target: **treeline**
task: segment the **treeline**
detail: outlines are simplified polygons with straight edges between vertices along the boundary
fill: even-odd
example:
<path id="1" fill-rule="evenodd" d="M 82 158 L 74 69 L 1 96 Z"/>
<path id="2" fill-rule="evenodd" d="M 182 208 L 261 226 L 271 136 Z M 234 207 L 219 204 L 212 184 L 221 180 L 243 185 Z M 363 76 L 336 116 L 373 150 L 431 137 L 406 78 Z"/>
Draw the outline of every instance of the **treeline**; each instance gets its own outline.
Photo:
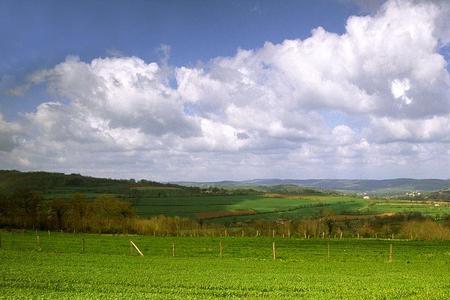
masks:
<path id="1" fill-rule="evenodd" d="M 327 195 L 338 195 L 338 192 L 328 191 L 322 190 L 299 186 L 292 184 L 283 184 L 279 185 L 257 186 L 251 187 L 258 191 L 262 191 L 268 193 L 280 194 L 285 195 L 300 195 L 304 196 Z"/>
<path id="2" fill-rule="evenodd" d="M 35 192 L 27 190 L 18 190 L 9 195 L 0 195 L 0 226 L 5 227 L 57 230 L 84 232 L 121 232 L 125 230 L 130 222 L 136 215 L 131 203 L 113 197 L 103 196 L 97 198 L 93 201 L 88 201 L 83 194 L 74 194 L 70 199 L 58 199 L 44 200 L 39 192 Z"/>
<path id="3" fill-rule="evenodd" d="M 98 188 L 100 187 L 104 189 L 126 189 L 130 187 L 148 186 L 157 187 L 178 187 L 177 185 L 171 184 L 165 184 L 147 180 L 121 179 L 100 178 L 85 176 L 78 174 L 68 174 L 49 172 L 23 172 L 12 170 L 0 170 L 0 191 L 7 193 L 22 189 L 25 187 L 30 190 L 44 192 L 50 190 L 70 187 L 75 188 Z"/>

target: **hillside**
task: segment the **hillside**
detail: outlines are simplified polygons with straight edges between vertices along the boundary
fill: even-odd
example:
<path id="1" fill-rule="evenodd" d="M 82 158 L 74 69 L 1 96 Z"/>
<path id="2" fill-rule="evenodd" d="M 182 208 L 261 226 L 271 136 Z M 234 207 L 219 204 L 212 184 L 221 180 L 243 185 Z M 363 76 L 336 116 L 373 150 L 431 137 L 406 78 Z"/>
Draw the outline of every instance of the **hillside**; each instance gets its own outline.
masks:
<path id="1" fill-rule="evenodd" d="M 365 192 L 373 194 L 380 194 L 401 193 L 409 191 L 433 191 L 442 190 L 450 188 L 450 180 L 434 179 L 419 179 L 399 178 L 398 179 L 372 180 L 331 179 L 308 179 L 304 180 L 292 179 L 259 179 L 239 181 L 200 182 L 173 182 L 182 185 L 204 187 L 210 186 L 225 187 L 239 187 L 243 186 L 250 187 L 264 186 L 285 185 L 295 185 L 301 187 L 323 190 L 328 190 L 352 192 Z"/>
<path id="2" fill-rule="evenodd" d="M 118 179 L 100 178 L 85 176 L 78 174 L 68 174 L 48 172 L 23 172 L 12 170 L 0 170 L 0 192 L 10 192 L 19 189 L 25 189 L 47 193 L 66 190 L 94 191 L 104 193 L 121 193 L 125 192 L 131 187 L 140 187 L 144 186 L 149 187 L 180 187 L 173 184 L 164 184 L 156 182 L 144 180 L 137 182 L 132 179 L 128 180 Z M 186 187 L 183 189 L 190 189 Z"/>

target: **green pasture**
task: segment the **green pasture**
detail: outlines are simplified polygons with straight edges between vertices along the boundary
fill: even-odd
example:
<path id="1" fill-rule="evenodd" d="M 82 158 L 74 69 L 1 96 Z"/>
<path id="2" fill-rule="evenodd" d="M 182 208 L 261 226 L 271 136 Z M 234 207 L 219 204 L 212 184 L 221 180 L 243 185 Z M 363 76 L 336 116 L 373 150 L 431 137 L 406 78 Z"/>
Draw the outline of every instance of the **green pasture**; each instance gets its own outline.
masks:
<path id="1" fill-rule="evenodd" d="M 430 217 L 439 217 L 450 213 L 450 203 L 440 202 L 441 203 L 407 200 L 400 200 L 372 199 L 366 200 L 356 196 L 332 195 L 280 195 L 263 193 L 244 195 L 222 195 L 192 194 L 191 191 L 176 187 L 142 186 L 129 189 L 120 187 L 99 186 L 86 188 L 55 188 L 43 194 L 46 199 L 61 198 L 70 198 L 76 193 L 83 193 L 90 200 L 103 196 L 120 198 L 132 202 L 138 215 L 142 217 L 148 217 L 157 215 L 180 216 L 194 218 L 199 218 L 198 213 L 207 212 L 242 212 L 242 215 L 222 216 L 204 220 L 208 222 L 217 222 L 221 223 L 254 220 L 298 219 L 308 217 L 317 217 L 324 213 L 354 215 L 373 215 L 389 213 L 410 212 L 419 212 Z"/>
<path id="2" fill-rule="evenodd" d="M 341 212 L 341 206 L 347 208 L 348 204 L 352 204 L 356 207 L 362 206 L 362 199 L 347 197 L 338 197 L 334 196 L 326 197 L 292 197 L 280 198 L 267 196 L 261 194 L 259 195 L 192 196 L 159 198 L 160 197 L 142 197 L 137 200 L 135 206 L 139 215 L 144 216 L 161 214 L 172 215 L 178 215 L 195 217 L 196 213 L 204 211 L 228 211 L 251 210 L 255 211 L 259 217 L 266 218 L 275 218 L 279 216 L 279 213 L 297 211 L 296 214 L 304 215 L 301 209 L 317 208 L 317 212 L 327 207 Z M 245 218 L 250 216 L 243 216 Z"/>
<path id="3" fill-rule="evenodd" d="M 389 212 L 393 213 L 408 212 L 419 212 L 425 215 L 435 217 L 450 214 L 450 203 L 446 202 L 441 202 L 437 203 L 431 202 L 426 202 L 406 200 L 390 200 L 386 201 L 382 200 L 376 201 L 373 200 L 368 202 L 360 211 L 367 214 L 377 214 Z"/>
<path id="4" fill-rule="evenodd" d="M 39 232 L 39 245 L 34 232 L 28 233 L 1 232 L 0 267 L 0 299 L 221 299 L 238 298 L 259 299 L 450 299 L 450 242 L 359 239 L 309 239 L 249 237 L 240 238 L 117 236 Z M 143 258 L 134 250 L 130 250 L 130 239 L 144 252 Z M 273 259 L 273 242 L 275 242 L 276 260 Z M 389 255 L 391 244 L 393 249 L 390 262 Z M 223 250 L 220 257 L 220 244 Z"/>
<path id="5" fill-rule="evenodd" d="M 243 221 L 257 219 L 261 220 L 294 219 L 309 217 L 317 217 L 324 213 L 354 215 L 375 215 L 388 213 L 411 212 L 419 212 L 428 216 L 437 217 L 450 214 L 450 205 L 443 203 L 439 204 L 415 201 L 375 199 L 365 200 L 360 197 L 331 195 L 327 196 L 290 196 L 274 197 L 270 195 L 261 194 L 257 195 L 235 195 L 213 196 L 192 196 L 159 198 L 153 197 L 141 197 L 135 203 L 136 210 L 140 216 L 160 215 L 181 216 L 196 218 L 198 212 L 229 211 L 253 211 L 253 214 L 246 214 L 239 216 L 226 216 L 212 219 L 206 221 L 218 222 Z"/>

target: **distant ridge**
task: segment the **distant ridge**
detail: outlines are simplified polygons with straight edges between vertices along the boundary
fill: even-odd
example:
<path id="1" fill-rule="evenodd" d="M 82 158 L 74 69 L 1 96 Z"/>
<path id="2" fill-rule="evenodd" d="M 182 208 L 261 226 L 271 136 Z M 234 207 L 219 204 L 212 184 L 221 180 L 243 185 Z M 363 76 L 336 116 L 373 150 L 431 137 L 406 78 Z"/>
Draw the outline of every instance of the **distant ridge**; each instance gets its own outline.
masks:
<path id="1" fill-rule="evenodd" d="M 416 179 L 404 178 L 377 180 L 367 179 L 281 179 L 255 179 L 239 181 L 232 181 L 228 180 L 213 182 L 202 182 L 178 181 L 167 183 L 162 183 L 145 180 L 136 181 L 132 179 L 120 179 L 98 178 L 79 175 L 81 174 L 69 174 L 45 172 L 21 172 L 13 170 L 0 170 L 0 191 L 12 190 L 25 187 L 34 190 L 44 190 L 57 188 L 74 187 L 86 188 L 93 187 L 97 188 L 102 187 L 109 191 L 112 188 L 119 189 L 128 188 L 133 185 L 142 185 L 151 186 L 168 187 L 176 185 L 198 187 L 220 187 L 225 188 L 230 187 L 249 188 L 279 186 L 281 190 L 283 186 L 295 186 L 317 190 L 352 192 L 361 192 L 383 194 L 390 194 L 401 193 L 411 191 L 421 191 L 425 192 L 444 191 L 450 189 L 450 179 Z"/>
<path id="2" fill-rule="evenodd" d="M 436 191 L 450 188 L 450 179 L 420 179 L 399 178 L 395 179 L 388 179 L 380 180 L 364 179 L 360 180 L 356 179 L 273 179 L 255 179 L 239 181 L 198 182 L 178 181 L 173 183 L 181 185 L 205 187 L 206 186 L 229 187 L 240 187 L 245 186 L 249 187 L 256 186 L 289 185 L 297 185 L 297 186 L 317 189 L 356 192 L 379 193 L 396 193 L 410 191 Z"/>
<path id="3" fill-rule="evenodd" d="M 169 187 L 174 185 L 145 180 L 141 180 L 137 183 L 132 179 L 119 179 L 101 178 L 79 175 L 81 174 L 66 174 L 62 173 L 38 171 L 28 172 L 22 172 L 14 170 L 0 170 L 0 192 L 11 191 L 24 188 L 36 191 L 43 191 L 61 188 L 104 188 L 105 191 L 109 191 L 112 189 L 126 189 L 131 185 L 135 185 L 137 184 L 149 186 Z"/>

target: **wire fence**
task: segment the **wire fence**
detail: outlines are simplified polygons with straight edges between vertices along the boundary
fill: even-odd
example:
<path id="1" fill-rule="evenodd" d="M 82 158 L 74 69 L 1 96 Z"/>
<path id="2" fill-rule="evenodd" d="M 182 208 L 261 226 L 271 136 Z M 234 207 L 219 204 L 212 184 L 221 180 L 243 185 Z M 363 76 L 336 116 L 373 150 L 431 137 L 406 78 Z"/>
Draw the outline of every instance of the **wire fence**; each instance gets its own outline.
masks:
<path id="1" fill-rule="evenodd" d="M 21 251 L 33 251 L 45 253 L 68 253 L 88 255 L 98 254 L 113 255 L 139 255 L 137 248 L 147 257 L 174 257 L 178 258 L 207 257 L 246 259 L 246 258 L 288 260 L 334 260 L 339 261 L 354 260 L 405 261 L 426 261 L 433 257 L 439 257 L 450 262 L 450 241 L 418 241 L 375 239 L 311 239 L 272 237 L 160 237 L 131 235 L 79 234 L 56 232 L 34 232 L 30 231 L 14 232 L 0 231 L 0 250 Z M 137 249 L 129 242 L 131 241 L 136 245 Z"/>

